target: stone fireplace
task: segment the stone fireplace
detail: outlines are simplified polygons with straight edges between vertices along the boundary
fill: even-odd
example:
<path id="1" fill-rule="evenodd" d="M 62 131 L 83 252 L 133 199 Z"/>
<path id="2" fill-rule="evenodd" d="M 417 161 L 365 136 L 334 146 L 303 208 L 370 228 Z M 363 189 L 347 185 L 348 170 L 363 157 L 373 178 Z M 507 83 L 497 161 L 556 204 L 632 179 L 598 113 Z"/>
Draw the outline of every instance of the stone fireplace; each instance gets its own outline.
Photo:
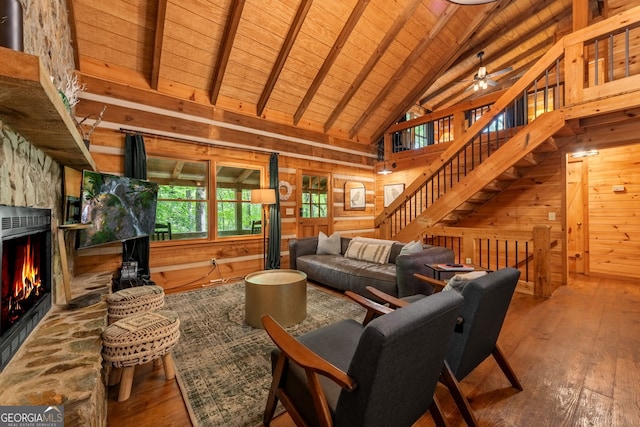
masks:
<path id="1" fill-rule="evenodd" d="M 0 371 L 4 368 L 22 344 L 51 307 L 51 211 L 47 209 L 20 207 L 0 206 L 0 253 L 2 260 L 0 267 L 1 286 L 0 303 L 1 310 L 0 325 Z"/>

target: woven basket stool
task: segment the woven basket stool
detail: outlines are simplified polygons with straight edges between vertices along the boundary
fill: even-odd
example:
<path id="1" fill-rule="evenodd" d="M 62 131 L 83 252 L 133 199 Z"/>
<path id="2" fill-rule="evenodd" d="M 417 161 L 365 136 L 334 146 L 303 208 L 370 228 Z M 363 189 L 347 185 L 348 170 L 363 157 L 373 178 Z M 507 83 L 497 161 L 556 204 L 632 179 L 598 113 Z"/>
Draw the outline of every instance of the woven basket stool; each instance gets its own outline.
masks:
<path id="1" fill-rule="evenodd" d="M 161 358 L 167 380 L 173 379 L 175 375 L 175 366 L 170 352 L 178 341 L 180 334 L 179 327 L 180 323 L 177 313 L 167 310 L 160 310 L 137 314 L 122 319 L 108 326 L 102 333 L 103 345 L 102 351 L 103 359 L 116 369 L 122 368 L 119 388 L 118 403 L 127 400 L 130 396 L 135 367 L 144 363 Z"/>
<path id="2" fill-rule="evenodd" d="M 161 309 L 164 305 L 164 291 L 162 287 L 153 285 L 141 286 L 124 289 L 107 296 L 108 310 L 108 320 L 109 324 L 131 315 L 149 311 Z"/>

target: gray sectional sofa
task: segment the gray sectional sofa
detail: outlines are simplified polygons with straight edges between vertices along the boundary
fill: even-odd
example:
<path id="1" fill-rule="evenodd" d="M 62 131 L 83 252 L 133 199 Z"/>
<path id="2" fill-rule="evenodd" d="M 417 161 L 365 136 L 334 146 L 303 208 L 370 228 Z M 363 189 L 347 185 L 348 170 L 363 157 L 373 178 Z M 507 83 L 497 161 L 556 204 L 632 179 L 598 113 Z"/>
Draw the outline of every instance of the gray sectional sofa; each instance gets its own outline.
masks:
<path id="1" fill-rule="evenodd" d="M 454 252 L 450 249 L 436 246 L 424 245 L 422 251 L 407 255 L 399 255 L 404 244 L 395 242 L 391 248 L 388 263 L 382 264 L 344 257 L 351 238 L 341 237 L 341 252 L 337 255 L 317 254 L 318 237 L 310 237 L 289 240 L 290 268 L 305 272 L 309 280 L 327 286 L 344 291 L 349 290 L 371 298 L 365 287 L 372 286 L 394 296 L 401 297 L 422 293 L 427 295 L 432 293 L 432 287 L 414 277 L 414 273 L 420 273 L 426 275 L 431 275 L 431 271 L 425 264 L 454 262 Z"/>

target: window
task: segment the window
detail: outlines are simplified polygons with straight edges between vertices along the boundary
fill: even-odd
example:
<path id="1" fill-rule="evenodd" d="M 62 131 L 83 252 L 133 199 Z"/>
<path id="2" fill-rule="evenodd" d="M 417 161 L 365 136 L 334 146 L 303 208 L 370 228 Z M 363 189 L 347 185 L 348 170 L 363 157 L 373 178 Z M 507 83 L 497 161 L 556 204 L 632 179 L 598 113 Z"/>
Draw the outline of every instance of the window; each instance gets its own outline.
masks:
<path id="1" fill-rule="evenodd" d="M 251 202 L 251 190 L 260 188 L 260 170 L 232 166 L 218 165 L 216 175 L 217 232 L 217 236 L 232 236 L 254 234 L 261 234 L 261 218 L 262 206 Z"/>
<path id="2" fill-rule="evenodd" d="M 302 180 L 302 197 L 301 216 L 304 218 L 324 218 L 328 216 L 328 210 L 327 177 L 321 176 L 303 175 Z"/>
<path id="3" fill-rule="evenodd" d="M 261 223 L 262 205 L 251 203 L 250 193 L 252 189 L 261 188 L 261 170 L 232 165 L 217 164 L 215 175 L 216 182 L 215 199 L 211 196 L 208 185 L 210 180 L 210 162 L 152 157 L 147 157 L 147 178 L 159 184 L 158 202 L 156 212 L 156 226 L 151 240 L 206 239 L 213 235 L 220 237 L 244 235 L 260 235 L 262 231 Z M 210 229 L 211 209 L 216 209 L 216 230 Z"/>
<path id="4" fill-rule="evenodd" d="M 158 200 L 156 211 L 156 226 L 151 240 L 172 240 L 202 238 L 208 238 L 208 208 L 209 204 L 208 185 L 208 175 L 209 163 L 204 161 L 189 161 L 149 157 L 147 161 L 147 173 L 148 179 L 159 184 Z"/>

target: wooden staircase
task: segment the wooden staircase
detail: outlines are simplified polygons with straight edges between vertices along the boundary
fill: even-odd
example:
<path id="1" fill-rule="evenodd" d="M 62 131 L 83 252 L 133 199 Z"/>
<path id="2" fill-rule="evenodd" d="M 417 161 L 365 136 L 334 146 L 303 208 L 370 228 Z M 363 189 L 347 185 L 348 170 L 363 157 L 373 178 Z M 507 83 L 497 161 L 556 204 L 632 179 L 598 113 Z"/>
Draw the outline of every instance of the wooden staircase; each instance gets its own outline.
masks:
<path id="1" fill-rule="evenodd" d="M 523 175 L 527 169 L 534 167 L 549 153 L 557 150 L 553 136 L 560 135 L 564 136 L 573 132 L 565 123 L 562 111 L 552 111 L 542 115 L 521 130 L 470 172 L 463 176 L 455 177 L 456 183 L 450 187 L 444 187 L 443 193 L 400 230 L 392 235 L 394 239 L 402 241 L 412 240 L 426 229 L 435 225 L 453 225 L 504 190 Z"/>
<path id="2" fill-rule="evenodd" d="M 385 134 L 385 156 L 391 155 L 392 134 L 442 118 L 452 118 L 455 137 L 446 147 L 401 194 L 374 219 L 374 226 L 379 228 L 381 237 L 408 241 L 424 234 L 424 230 L 437 224 L 443 226 L 455 224 L 509 186 L 523 175 L 527 168 L 535 167 L 545 155 L 556 150 L 555 140 L 559 137 L 576 135 L 589 120 L 599 122 L 598 117 L 604 115 L 625 117 L 633 114 L 633 109 L 640 108 L 640 67 L 632 60 L 639 50 L 637 44 L 632 42 L 640 30 L 640 7 L 636 7 L 565 36 L 551 48 L 509 88 L 499 95 L 495 100 L 467 130 L 463 121 L 466 111 L 464 105 L 441 113 L 435 112 L 426 117 L 394 125 Z M 599 79 L 595 76 L 598 69 L 589 65 L 599 58 L 608 63 L 608 76 Z M 604 45 L 611 47 L 606 59 L 601 51 Z"/>

